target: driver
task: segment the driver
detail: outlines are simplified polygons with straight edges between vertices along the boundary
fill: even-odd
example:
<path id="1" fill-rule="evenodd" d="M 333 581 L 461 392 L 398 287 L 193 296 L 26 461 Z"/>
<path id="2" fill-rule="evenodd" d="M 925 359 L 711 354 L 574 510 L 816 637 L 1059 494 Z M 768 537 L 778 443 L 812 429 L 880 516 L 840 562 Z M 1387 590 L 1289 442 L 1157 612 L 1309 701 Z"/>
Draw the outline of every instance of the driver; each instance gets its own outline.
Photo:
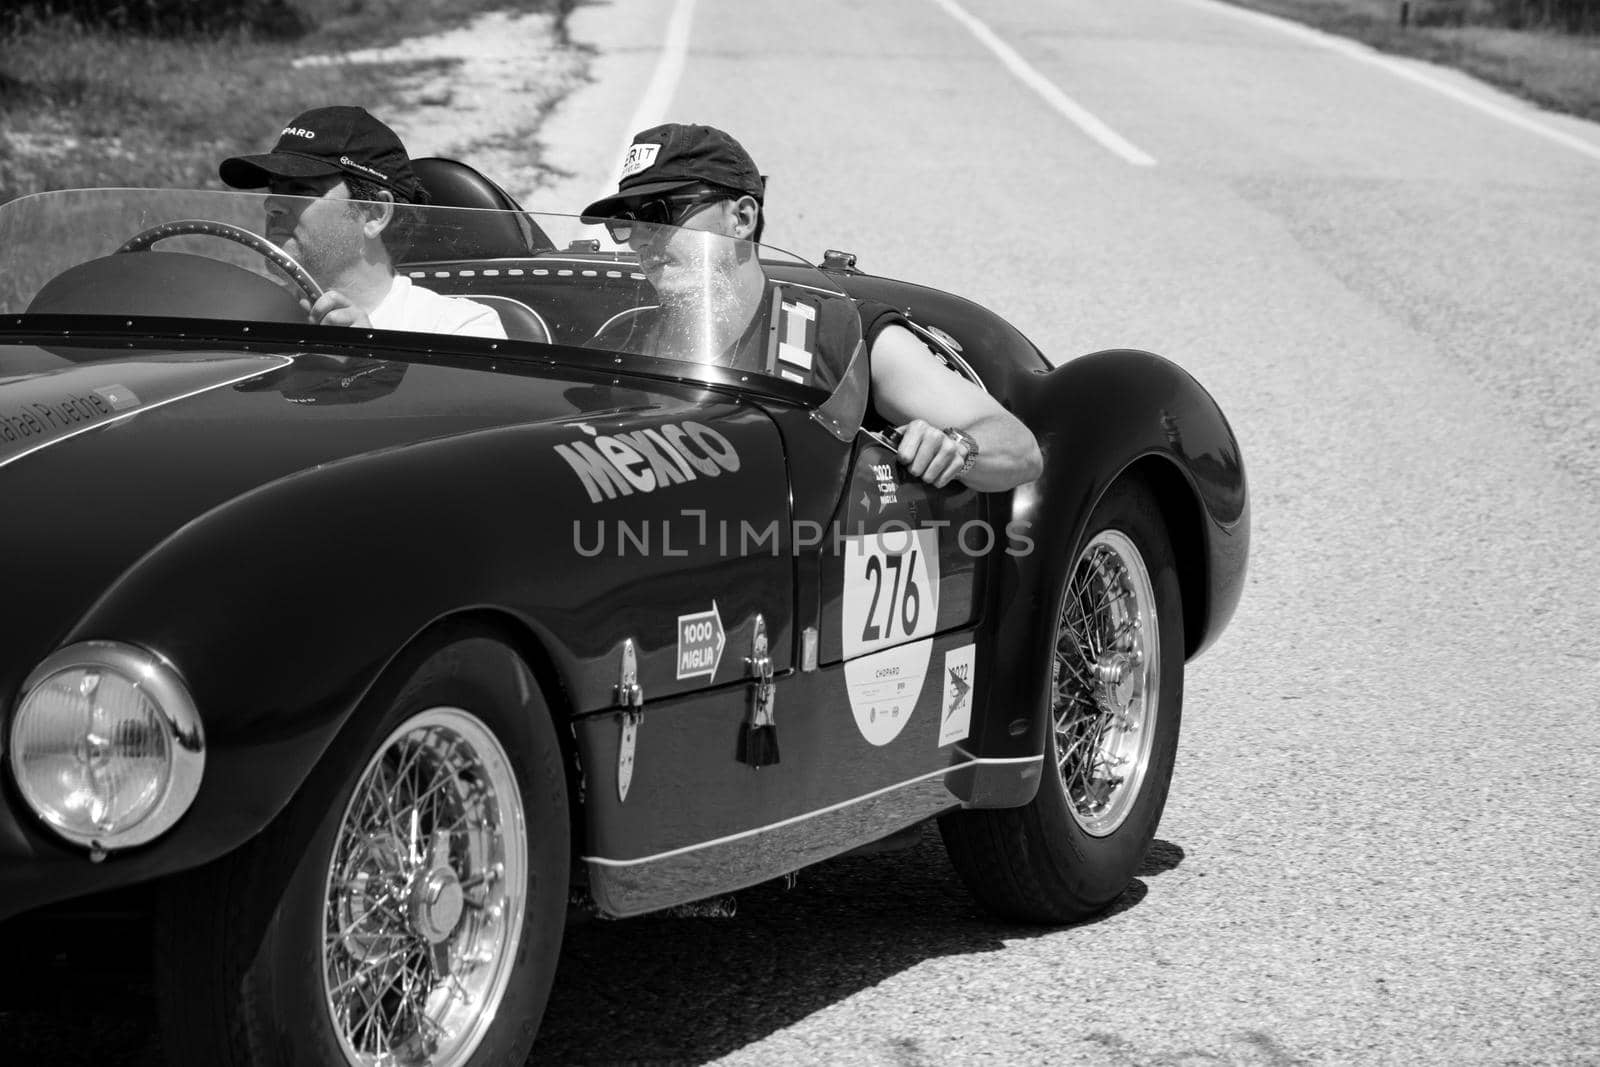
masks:
<path id="1" fill-rule="evenodd" d="M 335 106 L 311 109 L 290 120 L 270 153 L 224 159 L 218 173 L 227 185 L 242 189 L 266 188 L 266 235 L 326 287 L 322 296 L 307 309 L 313 323 L 476 336 L 503 340 L 506 336 L 498 314 L 491 308 L 463 298 L 442 296 L 396 273 L 391 256 L 404 238 L 395 205 L 427 203 L 427 194 L 414 174 L 403 143 L 389 127 L 358 106 Z"/>
<path id="2" fill-rule="evenodd" d="M 753 246 L 695 238 L 704 232 L 749 242 L 758 242 L 764 226 L 765 180 L 744 148 L 727 133 L 706 125 L 665 124 L 638 133 L 626 156 L 617 193 L 592 203 L 581 213 L 586 221 L 605 221 L 615 238 L 639 254 L 641 267 L 662 303 L 642 328 L 647 336 L 629 343 L 628 350 L 644 354 L 674 344 L 674 301 L 699 294 L 717 304 L 716 316 L 682 315 L 683 321 L 714 329 L 713 352 L 736 350 L 759 335 L 766 287 Z M 898 457 L 913 476 L 939 488 L 956 479 L 980 491 L 1004 491 L 1040 476 L 1042 456 L 1032 432 L 986 391 L 948 370 L 900 320 L 896 310 L 871 302 L 861 304 L 862 333 L 870 347 L 871 398 L 877 413 L 899 430 Z M 630 221 L 668 225 L 629 226 Z"/>

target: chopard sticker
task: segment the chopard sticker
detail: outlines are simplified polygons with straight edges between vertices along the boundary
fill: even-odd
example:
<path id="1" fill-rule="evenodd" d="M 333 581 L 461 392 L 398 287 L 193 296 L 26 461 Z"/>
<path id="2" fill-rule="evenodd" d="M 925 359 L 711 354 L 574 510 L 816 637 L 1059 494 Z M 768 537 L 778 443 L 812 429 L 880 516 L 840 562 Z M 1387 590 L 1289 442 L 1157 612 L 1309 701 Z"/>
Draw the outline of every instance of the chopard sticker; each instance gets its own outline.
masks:
<path id="1" fill-rule="evenodd" d="M 577 474 L 592 503 L 638 493 L 648 493 L 665 486 L 738 471 L 742 465 L 737 450 L 725 436 L 700 422 L 685 422 L 602 436 L 589 424 L 576 424 L 588 437 L 553 446 L 555 450 Z"/>
<path id="2" fill-rule="evenodd" d="M 726 634 L 714 599 L 711 610 L 678 616 L 677 672 L 676 677 L 680 680 L 703 676 L 713 680 L 726 644 Z"/>
<path id="3" fill-rule="evenodd" d="M 623 162 L 621 178 L 625 179 L 639 173 L 653 165 L 661 147 L 659 144 L 635 143 L 629 149 Z"/>
<path id="4" fill-rule="evenodd" d="M 943 691 L 940 702 L 940 724 L 938 742 L 939 748 L 966 739 L 970 732 L 974 675 L 974 644 L 969 644 L 946 652 L 944 656 Z"/>
<path id="5" fill-rule="evenodd" d="M 842 645 L 845 659 L 932 635 L 938 618 L 939 566 L 937 531 L 929 529 L 912 529 L 902 523 L 890 522 L 878 533 L 849 536 L 841 540 L 844 583 L 842 602 Z"/>
<path id="6" fill-rule="evenodd" d="M 873 746 L 885 746 L 899 735 L 911 717 L 924 685 L 931 656 L 932 639 L 893 648 L 845 662 L 845 680 L 853 717 L 862 736 Z"/>

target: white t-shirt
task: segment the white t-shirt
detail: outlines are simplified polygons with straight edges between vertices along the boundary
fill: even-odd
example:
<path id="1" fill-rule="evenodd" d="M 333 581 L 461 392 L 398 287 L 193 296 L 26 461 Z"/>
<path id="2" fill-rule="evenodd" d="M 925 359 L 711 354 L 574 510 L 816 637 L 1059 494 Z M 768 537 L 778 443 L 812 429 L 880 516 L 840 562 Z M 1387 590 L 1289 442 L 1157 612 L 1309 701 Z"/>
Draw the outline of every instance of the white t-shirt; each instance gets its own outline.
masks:
<path id="1" fill-rule="evenodd" d="M 375 328 L 505 339 L 506 335 L 498 314 L 491 308 L 464 298 L 444 296 L 414 284 L 410 278 L 396 275 L 390 290 L 381 303 L 368 316 Z"/>

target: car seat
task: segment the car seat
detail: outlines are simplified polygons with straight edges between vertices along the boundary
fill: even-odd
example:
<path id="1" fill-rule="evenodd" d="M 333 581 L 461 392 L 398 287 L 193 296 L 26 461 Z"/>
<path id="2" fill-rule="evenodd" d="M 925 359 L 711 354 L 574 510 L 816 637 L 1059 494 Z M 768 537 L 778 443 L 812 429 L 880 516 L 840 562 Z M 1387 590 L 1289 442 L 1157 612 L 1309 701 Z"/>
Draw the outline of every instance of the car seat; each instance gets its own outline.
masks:
<path id="1" fill-rule="evenodd" d="M 407 262 L 431 262 L 470 259 L 521 258 L 551 250 L 555 246 L 507 192 L 472 167 L 457 160 L 440 157 L 427 157 L 412 161 L 413 169 L 435 207 L 489 209 L 438 214 L 413 241 L 406 255 Z"/>
<path id="2" fill-rule="evenodd" d="M 469 299 L 475 303 L 486 305 L 494 309 L 499 316 L 507 338 L 511 340 L 525 340 L 549 344 L 552 339 L 550 328 L 542 316 L 536 310 L 514 298 L 500 295 L 473 293 Z"/>
<path id="3" fill-rule="evenodd" d="M 425 231 L 413 239 L 405 257 L 408 263 L 518 258 L 531 256 L 554 248 L 551 241 L 507 192 L 471 166 L 457 160 L 441 157 L 426 157 L 412 161 L 413 169 L 435 207 L 479 209 L 471 211 L 441 212 L 431 216 Z M 508 296 L 471 292 L 470 299 L 495 309 L 509 339 L 550 343 L 551 332 L 542 315 L 527 304 Z"/>

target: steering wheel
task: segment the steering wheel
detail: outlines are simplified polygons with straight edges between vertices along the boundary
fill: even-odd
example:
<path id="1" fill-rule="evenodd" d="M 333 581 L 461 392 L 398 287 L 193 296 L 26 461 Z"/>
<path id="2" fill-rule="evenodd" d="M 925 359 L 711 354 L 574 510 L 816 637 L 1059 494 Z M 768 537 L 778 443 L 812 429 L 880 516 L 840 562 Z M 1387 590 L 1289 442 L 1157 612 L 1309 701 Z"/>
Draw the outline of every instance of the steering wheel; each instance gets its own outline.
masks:
<path id="1" fill-rule="evenodd" d="M 158 241 L 173 237 L 191 235 L 204 235 L 220 237 L 240 244 L 262 256 L 285 273 L 313 303 L 323 295 L 322 287 L 299 263 L 280 248 L 265 238 L 250 231 L 230 224 L 205 220 L 189 219 L 170 222 L 148 228 L 133 236 L 115 251 L 121 253 L 145 251 Z"/>

